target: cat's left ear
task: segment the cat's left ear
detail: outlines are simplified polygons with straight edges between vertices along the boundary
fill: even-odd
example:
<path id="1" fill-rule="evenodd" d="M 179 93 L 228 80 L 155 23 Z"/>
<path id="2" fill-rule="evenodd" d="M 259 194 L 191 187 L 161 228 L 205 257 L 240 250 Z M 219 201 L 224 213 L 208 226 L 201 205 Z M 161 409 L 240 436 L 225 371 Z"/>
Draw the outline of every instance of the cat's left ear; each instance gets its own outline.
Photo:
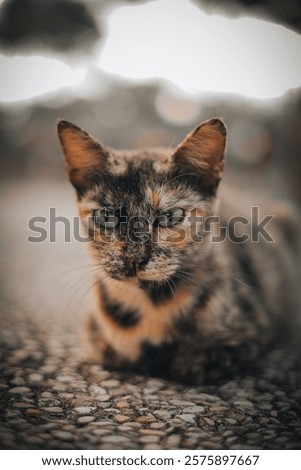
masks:
<path id="1" fill-rule="evenodd" d="M 174 164 L 186 174 L 200 176 L 203 185 L 205 188 L 215 191 L 221 178 L 224 164 L 224 154 L 226 142 L 226 128 L 224 123 L 219 119 L 215 118 L 204 122 L 191 132 L 181 144 L 177 148 L 174 155 Z"/>

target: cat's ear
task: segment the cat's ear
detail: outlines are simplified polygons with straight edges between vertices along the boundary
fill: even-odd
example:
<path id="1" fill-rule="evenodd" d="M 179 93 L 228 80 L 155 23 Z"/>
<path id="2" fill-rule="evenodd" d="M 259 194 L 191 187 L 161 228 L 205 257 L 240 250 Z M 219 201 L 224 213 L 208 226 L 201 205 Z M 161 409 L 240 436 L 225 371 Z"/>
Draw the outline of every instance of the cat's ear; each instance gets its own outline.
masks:
<path id="1" fill-rule="evenodd" d="M 110 153 L 100 143 L 87 133 L 75 125 L 65 120 L 60 120 L 57 126 L 59 139 L 65 156 L 70 181 L 79 193 L 86 191 L 90 187 L 93 182 L 93 177 L 97 173 L 105 171 Z"/>
<path id="2" fill-rule="evenodd" d="M 215 190 L 221 178 L 224 164 L 224 155 L 226 140 L 226 128 L 223 122 L 219 119 L 215 118 L 204 122 L 191 132 L 181 144 L 177 148 L 174 155 L 174 163 L 176 167 L 184 171 L 184 173 L 197 175 L 201 176 L 202 183 L 206 188 Z"/>

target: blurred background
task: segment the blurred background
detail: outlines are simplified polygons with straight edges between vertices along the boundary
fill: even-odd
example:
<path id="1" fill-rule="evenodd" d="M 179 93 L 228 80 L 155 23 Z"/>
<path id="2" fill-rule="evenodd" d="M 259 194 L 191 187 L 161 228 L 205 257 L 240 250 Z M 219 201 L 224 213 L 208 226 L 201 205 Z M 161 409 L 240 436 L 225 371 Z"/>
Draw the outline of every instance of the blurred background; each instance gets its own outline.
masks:
<path id="1" fill-rule="evenodd" d="M 74 193 L 67 180 L 55 130 L 58 117 L 70 120 L 110 146 L 117 148 L 144 146 L 170 146 L 178 144 L 200 121 L 216 116 L 224 117 L 229 129 L 227 176 L 242 186 L 255 184 L 253 176 L 269 160 L 267 184 L 276 197 L 282 197 L 297 205 L 301 203 L 301 87 L 301 13 L 299 0 L 145 0 L 0 0 L 0 85 L 1 271 L 2 333 L 8 343 L 30 327 L 49 331 L 58 325 L 57 334 L 72 330 L 73 320 L 82 314 L 90 286 L 88 264 L 83 244 L 65 243 L 62 223 L 58 223 L 56 242 L 29 243 L 26 238 L 32 234 L 28 227 L 29 218 L 35 216 L 48 217 L 50 207 L 55 207 L 57 215 L 71 217 L 76 214 Z"/>

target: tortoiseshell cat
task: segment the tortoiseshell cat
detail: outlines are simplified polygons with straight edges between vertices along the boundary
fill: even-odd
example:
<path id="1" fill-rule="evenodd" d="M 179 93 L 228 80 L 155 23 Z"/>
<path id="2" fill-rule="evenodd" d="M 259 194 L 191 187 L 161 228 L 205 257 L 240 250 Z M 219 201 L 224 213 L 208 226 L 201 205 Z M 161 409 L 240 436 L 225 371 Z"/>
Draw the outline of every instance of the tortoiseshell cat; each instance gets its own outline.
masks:
<path id="1" fill-rule="evenodd" d="M 289 298 L 292 278 L 289 241 L 293 222 L 285 211 L 277 209 L 278 215 L 268 223 L 268 233 L 275 241 L 266 241 L 260 234 L 257 241 L 242 241 L 242 229 L 250 235 L 253 229 L 243 224 L 229 224 L 229 234 L 222 242 L 218 236 L 219 224 L 212 217 L 220 213 L 228 219 L 236 212 L 227 201 L 226 190 L 218 191 L 222 207 L 219 212 L 217 192 L 223 169 L 226 138 L 226 127 L 220 119 L 212 119 L 201 124 L 175 149 L 152 149 L 129 151 L 114 151 L 105 147 L 81 129 L 65 120 L 58 123 L 58 133 L 66 159 L 70 179 L 77 192 L 79 210 L 82 222 L 91 239 L 91 254 L 98 268 L 95 307 L 89 321 L 89 340 L 105 367 L 126 369 L 192 382 L 200 382 L 208 377 L 216 378 L 235 371 L 240 364 L 253 359 L 271 339 L 284 313 L 290 310 Z M 237 205 L 244 206 L 241 193 Z M 277 214 L 274 207 L 271 214 Z"/>

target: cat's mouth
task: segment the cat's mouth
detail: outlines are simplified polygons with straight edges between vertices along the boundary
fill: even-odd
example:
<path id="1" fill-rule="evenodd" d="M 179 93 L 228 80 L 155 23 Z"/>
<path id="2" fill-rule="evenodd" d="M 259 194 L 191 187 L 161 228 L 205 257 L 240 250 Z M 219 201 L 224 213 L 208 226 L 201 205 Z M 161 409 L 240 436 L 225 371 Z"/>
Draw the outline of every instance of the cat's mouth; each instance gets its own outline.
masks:
<path id="1" fill-rule="evenodd" d="M 158 283 L 167 282 L 175 273 L 173 272 L 168 274 L 162 273 L 159 271 L 153 271 L 148 272 L 144 270 L 138 271 L 129 274 L 121 273 L 110 273 L 109 275 L 112 279 L 120 281 L 124 281 L 128 282 L 130 281 L 139 285 L 145 283 L 153 283 L 151 282 Z"/>
<path id="2" fill-rule="evenodd" d="M 140 266 L 136 264 L 132 263 L 123 264 L 122 266 L 104 266 L 100 269 L 100 273 L 101 277 L 111 278 L 118 281 L 122 281 L 134 283 L 138 284 L 142 282 L 157 282 L 159 283 L 166 282 L 177 274 L 178 267 L 175 263 L 169 266 L 166 262 L 163 267 L 159 262 L 152 262 L 151 265 L 146 266 L 141 264 Z"/>

